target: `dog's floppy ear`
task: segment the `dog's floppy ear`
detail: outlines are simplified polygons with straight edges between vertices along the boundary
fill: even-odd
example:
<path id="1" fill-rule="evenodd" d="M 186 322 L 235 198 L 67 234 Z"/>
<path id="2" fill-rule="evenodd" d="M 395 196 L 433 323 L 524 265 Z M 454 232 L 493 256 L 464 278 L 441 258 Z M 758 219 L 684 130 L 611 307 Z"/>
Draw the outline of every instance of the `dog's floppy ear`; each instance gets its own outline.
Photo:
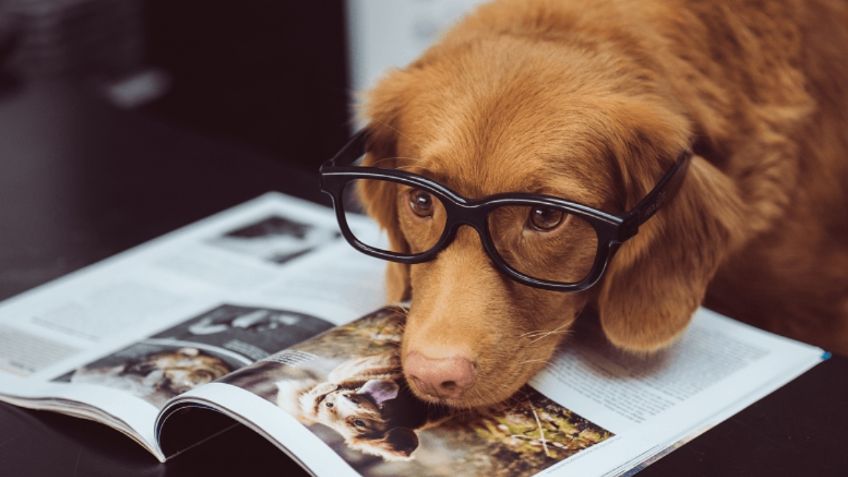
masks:
<path id="1" fill-rule="evenodd" d="M 732 181 L 703 158 L 696 155 L 692 159 L 687 175 L 675 198 L 668 200 L 656 214 L 640 227 L 638 234 L 623 244 L 609 265 L 597 298 L 597 309 L 602 327 L 608 339 L 618 347 L 633 351 L 654 351 L 671 344 L 684 329 L 705 295 L 706 290 L 720 263 L 738 243 L 743 215 L 741 201 Z M 627 141 L 614 151 L 625 192 L 622 207 L 628 211 L 652 189 L 664 172 L 668 170 L 679 153 L 688 146 L 686 122 L 672 113 L 644 107 L 629 110 L 622 116 L 638 123 L 623 126 L 620 136 Z"/>
<path id="2" fill-rule="evenodd" d="M 382 407 L 384 402 L 397 398 L 399 390 L 399 386 L 394 380 L 380 379 L 371 379 L 365 383 L 362 387 L 357 390 L 357 394 L 369 396 L 372 401 L 378 406 Z"/>
<path id="3" fill-rule="evenodd" d="M 406 101 L 408 78 L 409 72 L 401 70 L 395 70 L 382 80 L 368 96 L 364 109 L 368 125 L 367 153 L 363 165 L 385 168 L 396 168 L 398 135 L 401 110 Z M 391 182 L 370 181 L 358 189 L 359 198 L 368 214 L 374 218 L 387 233 L 390 247 L 393 251 L 408 252 L 409 246 L 401 232 L 398 220 L 396 201 L 397 187 Z M 387 297 L 390 302 L 398 302 L 409 298 L 410 288 L 409 265 L 390 262 L 387 267 Z"/>

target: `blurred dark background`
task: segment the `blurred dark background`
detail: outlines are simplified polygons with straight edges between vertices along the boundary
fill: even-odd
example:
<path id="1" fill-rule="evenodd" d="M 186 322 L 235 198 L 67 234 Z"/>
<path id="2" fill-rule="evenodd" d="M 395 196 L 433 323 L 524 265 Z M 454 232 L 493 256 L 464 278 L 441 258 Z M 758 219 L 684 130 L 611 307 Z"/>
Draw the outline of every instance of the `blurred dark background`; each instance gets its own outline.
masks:
<path id="1" fill-rule="evenodd" d="M 339 148 L 354 128 L 351 118 L 355 94 L 371 85 L 387 68 L 405 64 L 420 53 L 446 27 L 482 0 L 323 0 L 319 2 L 257 0 L 0 0 L 0 96 L 33 82 L 72 83 L 83 86 L 119 108 L 133 110 L 166 123 L 278 159 L 310 172 Z"/>
<path id="2" fill-rule="evenodd" d="M 83 84 L 118 107 L 136 110 L 174 125 L 234 142 L 273 156 L 304 169 L 312 170 L 342 144 L 349 133 L 349 84 L 344 0 L 323 0 L 319 2 L 296 2 L 269 0 L 224 1 L 204 0 L 0 0 L 0 96 L 33 81 L 71 81 Z"/>
<path id="3" fill-rule="evenodd" d="M 329 157 L 348 135 L 348 75 L 346 35 L 343 0 L 301 1 L 260 0 L 219 2 L 204 0 L 148 0 L 144 13 L 145 33 L 148 39 L 146 63 L 169 74 L 171 84 L 168 92 L 143 108 L 149 112 L 220 137 L 226 137 L 260 148 L 305 167 L 317 166 L 321 159 Z"/>

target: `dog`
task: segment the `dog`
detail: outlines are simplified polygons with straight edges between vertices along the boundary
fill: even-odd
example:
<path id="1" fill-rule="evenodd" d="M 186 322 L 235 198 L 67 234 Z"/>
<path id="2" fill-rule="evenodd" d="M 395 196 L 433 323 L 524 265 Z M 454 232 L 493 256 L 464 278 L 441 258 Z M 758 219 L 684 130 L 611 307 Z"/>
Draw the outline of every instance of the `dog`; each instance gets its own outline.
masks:
<path id="1" fill-rule="evenodd" d="M 505 192 L 534 192 L 562 197 L 613 213 L 627 212 L 650 190 L 684 150 L 694 153 L 681 189 L 615 255 L 598 285 L 579 293 L 550 292 L 511 281 L 493 266 L 473 229 L 460 227 L 453 242 L 434 260 L 413 265 L 390 263 L 387 272 L 388 301 L 412 300 L 402 346 L 403 369 L 413 391 L 420 399 L 457 407 L 480 407 L 508 398 L 546 363 L 579 314 L 592 311 L 609 341 L 624 350 L 647 354 L 671 345 L 680 335 L 701 302 L 722 313 L 842 353 L 848 353 L 848 90 L 848 3 L 823 0 L 746 1 L 648 0 L 499 0 L 480 7 L 460 22 L 410 66 L 389 72 L 366 96 L 362 110 L 369 129 L 364 165 L 409 171 L 434 179 L 465 197 L 477 199 Z M 386 230 L 392 249 L 409 250 L 419 234 L 410 223 L 409 206 L 398 186 L 386 185 L 358 190 L 364 208 Z M 564 269 L 574 265 L 566 258 L 547 265 Z"/>
<path id="2" fill-rule="evenodd" d="M 277 405 L 306 425 L 321 424 L 340 434 L 349 448 L 390 461 L 410 460 L 419 443 L 416 431 L 441 423 L 447 415 L 445 410 L 426 404 L 413 396 L 403 380 L 400 359 L 397 353 L 390 352 L 361 358 L 350 359 L 339 364 L 322 380 L 314 374 L 305 371 L 303 376 L 297 379 L 287 379 L 277 382 Z"/>

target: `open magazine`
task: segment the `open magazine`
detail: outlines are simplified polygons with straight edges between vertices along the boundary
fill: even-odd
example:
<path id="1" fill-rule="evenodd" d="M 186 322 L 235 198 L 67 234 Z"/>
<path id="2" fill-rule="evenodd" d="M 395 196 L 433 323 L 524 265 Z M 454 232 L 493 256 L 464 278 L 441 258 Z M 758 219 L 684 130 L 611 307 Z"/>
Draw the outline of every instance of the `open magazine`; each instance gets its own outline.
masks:
<path id="1" fill-rule="evenodd" d="M 355 252 L 338 235 L 332 210 L 273 192 L 6 301 L 0 307 L 0 400 L 23 407 L 54 411 L 100 422 L 127 434 L 162 462 L 238 425 L 248 425 L 317 476 L 447 475 L 625 475 L 636 471 L 761 398 L 823 360 L 823 350 L 750 327 L 701 308 L 681 340 L 664 352 L 640 358 L 611 348 L 590 318 L 582 322 L 543 371 L 507 402 L 484 409 L 458 411 L 422 403 L 408 390 L 401 373 L 399 349 L 406 311 L 403 305 L 383 306 L 383 262 Z M 364 232 L 376 233 L 376 226 L 364 217 L 350 225 Z"/>

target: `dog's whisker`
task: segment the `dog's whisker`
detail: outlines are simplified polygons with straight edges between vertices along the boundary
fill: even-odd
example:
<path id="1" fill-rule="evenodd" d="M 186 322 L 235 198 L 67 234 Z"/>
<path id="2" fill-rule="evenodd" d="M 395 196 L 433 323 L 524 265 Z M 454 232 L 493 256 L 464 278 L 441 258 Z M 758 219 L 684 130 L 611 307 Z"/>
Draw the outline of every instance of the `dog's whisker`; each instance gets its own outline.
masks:
<path id="1" fill-rule="evenodd" d="M 530 338 L 540 335 L 540 334 L 545 335 L 552 333 L 557 332 L 565 328 L 570 327 L 571 323 L 567 322 L 562 324 L 558 326 L 552 330 L 535 330 L 527 332 L 519 336 L 519 338 L 532 337 Z"/>
<path id="2" fill-rule="evenodd" d="M 549 337 L 566 335 L 570 334 L 570 330 L 552 330 L 552 331 L 536 336 L 527 344 L 532 345 Z"/>
<path id="3" fill-rule="evenodd" d="M 547 338 L 559 335 L 564 335 L 568 333 L 566 332 L 560 332 L 558 333 L 549 333 L 538 337 L 530 342 L 530 344 L 534 344 Z"/>
<path id="4" fill-rule="evenodd" d="M 531 360 L 526 360 L 519 362 L 519 366 L 520 365 L 535 363 L 539 363 L 550 364 L 550 359 L 529 359 Z"/>

